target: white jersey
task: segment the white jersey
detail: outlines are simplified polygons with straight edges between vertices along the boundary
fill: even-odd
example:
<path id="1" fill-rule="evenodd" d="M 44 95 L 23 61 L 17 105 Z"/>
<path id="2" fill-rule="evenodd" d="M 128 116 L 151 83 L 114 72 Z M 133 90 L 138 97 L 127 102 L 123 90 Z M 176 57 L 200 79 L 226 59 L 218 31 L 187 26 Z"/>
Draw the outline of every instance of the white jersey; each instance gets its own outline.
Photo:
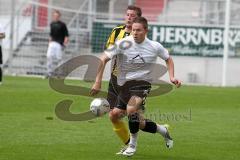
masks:
<path id="1" fill-rule="evenodd" d="M 133 36 L 129 36 L 125 38 L 118 41 L 117 42 L 114 48 L 115 49 L 109 50 L 109 49 L 104 52 L 110 59 L 115 55 L 119 55 L 119 73 L 117 77 L 118 81 L 118 84 L 122 86 L 126 81 L 135 80 L 142 80 L 147 81 L 151 83 L 153 79 L 153 68 L 156 63 L 157 57 L 159 57 L 163 59 L 163 60 L 167 60 L 169 58 L 169 54 L 168 50 L 164 48 L 161 44 L 155 41 L 150 40 L 147 38 L 141 43 L 139 44 L 134 41 Z"/>
<path id="2" fill-rule="evenodd" d="M 5 33 L 1 24 L 0 25 L 0 33 Z M 2 39 L 0 39 L 0 45 L 2 45 Z"/>

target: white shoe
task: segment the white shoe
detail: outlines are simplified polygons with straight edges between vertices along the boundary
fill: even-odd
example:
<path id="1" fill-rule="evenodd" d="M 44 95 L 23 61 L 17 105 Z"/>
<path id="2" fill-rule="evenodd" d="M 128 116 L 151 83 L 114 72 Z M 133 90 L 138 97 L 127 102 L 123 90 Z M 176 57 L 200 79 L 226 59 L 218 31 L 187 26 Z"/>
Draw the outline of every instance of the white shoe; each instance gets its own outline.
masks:
<path id="1" fill-rule="evenodd" d="M 132 145 L 129 145 L 126 150 L 122 153 L 122 155 L 127 156 L 133 156 L 135 154 L 136 150 L 136 146 Z"/>
<path id="2" fill-rule="evenodd" d="M 173 148 L 173 140 L 168 139 L 166 140 L 165 138 L 166 143 L 166 147 L 170 149 Z"/>
<path id="3" fill-rule="evenodd" d="M 120 151 L 115 154 L 117 155 L 122 155 L 123 153 L 128 147 L 126 144 L 124 147 L 122 147 Z"/>
<path id="4" fill-rule="evenodd" d="M 170 127 L 168 126 L 170 125 L 166 124 L 163 126 L 165 127 L 167 131 L 164 137 L 166 145 L 166 147 L 170 149 L 171 148 L 173 148 L 173 140 L 170 136 L 168 128 Z"/>

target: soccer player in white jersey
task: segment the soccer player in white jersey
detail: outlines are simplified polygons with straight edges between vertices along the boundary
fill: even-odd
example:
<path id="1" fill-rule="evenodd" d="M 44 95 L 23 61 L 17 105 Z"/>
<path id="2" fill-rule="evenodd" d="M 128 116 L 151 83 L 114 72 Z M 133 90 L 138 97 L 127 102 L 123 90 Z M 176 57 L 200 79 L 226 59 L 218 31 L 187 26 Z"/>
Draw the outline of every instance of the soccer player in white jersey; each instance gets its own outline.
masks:
<path id="1" fill-rule="evenodd" d="M 174 64 L 172 59 L 167 50 L 158 42 L 149 40 L 146 36 L 148 31 L 148 25 L 147 20 L 143 17 L 138 17 L 134 22 L 132 28 L 132 36 L 127 37 L 117 42 L 114 49 L 110 50 L 107 50 L 100 56 L 101 62 L 98 68 L 98 73 L 94 84 L 90 92 L 91 95 L 94 95 L 98 93 L 100 89 L 99 83 L 101 84 L 103 72 L 106 64 L 113 56 L 117 55 L 121 56 L 120 66 L 119 69 L 120 73 L 117 79 L 120 86 L 118 100 L 119 105 L 125 105 L 128 118 L 129 127 L 130 133 L 130 141 L 127 149 L 123 153 L 123 155 L 130 156 L 134 155 L 136 151 L 137 143 L 137 137 L 139 129 L 145 132 L 154 133 L 160 133 L 163 137 L 166 143 L 167 148 L 173 148 L 173 141 L 169 134 L 167 126 L 158 124 L 148 119 L 145 119 L 141 111 L 141 105 L 146 98 L 151 89 L 151 85 L 153 78 L 153 68 L 156 63 L 157 57 L 162 58 L 166 62 L 168 69 L 170 80 L 173 84 L 180 88 L 182 82 L 174 77 Z"/>

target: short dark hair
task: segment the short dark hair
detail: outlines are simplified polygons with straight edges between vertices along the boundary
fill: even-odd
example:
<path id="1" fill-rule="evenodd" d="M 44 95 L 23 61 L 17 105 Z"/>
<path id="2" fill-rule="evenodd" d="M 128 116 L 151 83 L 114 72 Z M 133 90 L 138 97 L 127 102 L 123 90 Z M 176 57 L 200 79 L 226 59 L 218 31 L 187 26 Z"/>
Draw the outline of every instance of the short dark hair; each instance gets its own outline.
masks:
<path id="1" fill-rule="evenodd" d="M 146 18 L 142 17 L 138 17 L 132 22 L 135 23 L 139 23 L 143 25 L 144 29 L 148 29 L 148 22 Z"/>
<path id="2" fill-rule="evenodd" d="M 127 10 L 134 10 L 137 14 L 137 15 L 139 18 L 142 14 L 141 8 L 138 7 L 133 5 L 129 5 L 127 8 Z"/>

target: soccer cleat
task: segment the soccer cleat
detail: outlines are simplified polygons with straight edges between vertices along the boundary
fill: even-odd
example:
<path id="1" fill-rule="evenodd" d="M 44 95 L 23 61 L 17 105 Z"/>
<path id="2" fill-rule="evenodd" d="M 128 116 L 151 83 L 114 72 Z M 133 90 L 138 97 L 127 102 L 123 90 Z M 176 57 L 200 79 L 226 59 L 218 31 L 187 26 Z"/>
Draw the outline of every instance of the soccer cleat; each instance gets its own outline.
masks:
<path id="1" fill-rule="evenodd" d="M 170 125 L 166 124 L 163 126 L 165 127 L 167 131 L 164 137 L 166 145 L 166 147 L 170 149 L 171 148 L 173 148 L 173 140 L 170 136 L 168 128 L 170 127 L 168 126 Z"/>
<path id="2" fill-rule="evenodd" d="M 127 148 L 122 154 L 122 155 L 127 156 L 129 157 L 134 155 L 136 151 L 136 146 L 130 144 Z"/>
<path id="3" fill-rule="evenodd" d="M 123 153 L 128 147 L 126 144 L 124 147 L 122 147 L 120 151 L 115 154 L 117 155 L 122 155 Z"/>

